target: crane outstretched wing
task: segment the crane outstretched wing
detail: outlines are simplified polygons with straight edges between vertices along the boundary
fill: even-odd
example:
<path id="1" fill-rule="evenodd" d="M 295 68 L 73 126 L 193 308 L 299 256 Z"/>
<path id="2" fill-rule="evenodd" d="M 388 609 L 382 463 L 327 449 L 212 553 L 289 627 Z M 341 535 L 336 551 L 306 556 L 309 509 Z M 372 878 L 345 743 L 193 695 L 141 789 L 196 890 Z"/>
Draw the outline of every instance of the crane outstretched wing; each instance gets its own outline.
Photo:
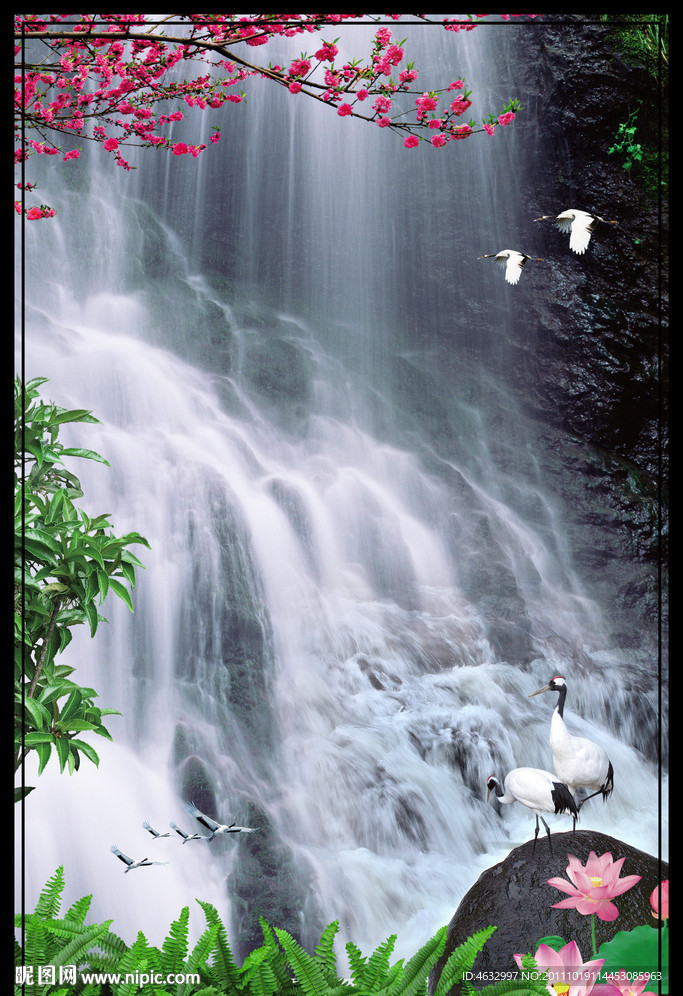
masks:
<path id="1" fill-rule="evenodd" d="M 199 811 L 193 802 L 188 802 L 185 807 L 188 813 L 192 815 L 205 827 L 212 832 L 216 831 L 220 825 L 220 824 Z"/>

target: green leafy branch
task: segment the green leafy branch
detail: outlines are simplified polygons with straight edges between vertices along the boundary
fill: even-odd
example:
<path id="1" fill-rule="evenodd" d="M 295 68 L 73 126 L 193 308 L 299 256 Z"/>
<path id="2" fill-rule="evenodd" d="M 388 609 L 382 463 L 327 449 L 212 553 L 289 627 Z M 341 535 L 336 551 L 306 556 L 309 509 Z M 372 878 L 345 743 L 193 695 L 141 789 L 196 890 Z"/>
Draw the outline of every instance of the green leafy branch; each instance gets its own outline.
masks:
<path id="1" fill-rule="evenodd" d="M 351 942 L 345 944 L 352 978 L 342 978 L 338 971 L 334 946 L 339 927 L 338 920 L 325 927 L 312 955 L 308 953 L 290 933 L 260 920 L 264 943 L 249 953 L 240 967 L 231 950 L 225 926 L 214 906 L 198 899 L 207 924 L 192 949 L 189 944 L 189 906 L 183 909 L 160 947 L 151 946 L 141 931 L 130 947 L 110 931 L 111 919 L 99 924 L 84 924 L 92 896 L 82 897 L 61 917 L 61 896 L 66 883 L 61 865 L 41 891 L 34 913 L 14 917 L 24 945 L 15 940 L 15 963 L 22 968 L 22 996 L 85 996 L 209 996 L 426 996 L 428 976 L 444 952 L 447 928 L 442 926 L 410 959 L 390 962 L 396 939 L 393 934 L 367 957 Z M 462 985 L 464 994 L 478 993 L 464 977 L 496 927 L 489 926 L 458 946 L 445 962 L 433 996 L 447 996 L 454 986 Z M 479 991 L 479 996 L 540 996 L 547 993 L 545 974 L 536 972 L 534 959 L 525 955 L 524 967 L 533 981 L 503 981 Z M 39 968 L 77 968 L 76 977 L 70 977 L 68 990 L 63 988 L 57 970 L 54 981 L 40 982 Z M 159 978 L 175 980 L 160 984 Z"/>
<path id="2" fill-rule="evenodd" d="M 643 157 L 643 146 L 635 140 L 639 108 L 629 115 L 628 119 L 620 124 L 614 139 L 614 143 L 608 150 L 608 154 L 622 154 L 626 157 L 623 167 L 627 171 L 631 169 L 634 163 L 641 162 Z"/>
<path id="3" fill-rule="evenodd" d="M 68 410 L 42 400 L 38 390 L 47 378 L 36 378 L 24 384 L 15 379 L 14 464 L 15 491 L 14 506 L 15 534 L 14 563 L 15 770 L 19 769 L 30 750 L 38 754 L 40 775 L 54 750 L 62 771 L 67 767 L 71 774 L 80 767 L 81 754 L 97 765 L 97 752 L 79 736 L 91 732 L 112 739 L 101 719 L 116 710 L 98 708 L 94 703 L 97 693 L 70 680 L 73 668 L 56 664 L 56 656 L 70 644 L 74 625 L 87 624 L 92 637 L 103 620 L 97 609 L 111 591 L 131 609 L 136 569 L 144 566 L 128 547 L 135 544 L 150 545 L 135 531 L 116 537 L 110 529 L 108 513 L 91 517 L 74 503 L 84 496 L 79 479 L 64 466 L 64 457 L 86 458 L 108 465 L 107 461 L 93 450 L 63 445 L 58 436 L 63 424 L 99 422 L 88 410 Z"/>

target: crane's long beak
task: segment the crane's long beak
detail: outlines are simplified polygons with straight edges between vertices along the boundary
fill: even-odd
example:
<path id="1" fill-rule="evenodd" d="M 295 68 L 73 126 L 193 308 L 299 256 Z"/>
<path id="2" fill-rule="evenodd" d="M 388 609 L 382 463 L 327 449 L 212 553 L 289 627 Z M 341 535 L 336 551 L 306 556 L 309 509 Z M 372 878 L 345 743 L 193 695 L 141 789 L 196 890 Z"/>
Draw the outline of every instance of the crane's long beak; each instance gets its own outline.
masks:
<path id="1" fill-rule="evenodd" d="M 489 787 L 487 794 L 487 800 L 486 798 L 487 803 L 488 803 L 490 796 L 490 795 L 492 791 L 492 787 Z"/>
<path id="2" fill-rule="evenodd" d="M 551 685 L 546 685 L 531 693 L 527 697 L 532 697 L 543 692 L 550 691 L 552 690 L 550 686 Z"/>

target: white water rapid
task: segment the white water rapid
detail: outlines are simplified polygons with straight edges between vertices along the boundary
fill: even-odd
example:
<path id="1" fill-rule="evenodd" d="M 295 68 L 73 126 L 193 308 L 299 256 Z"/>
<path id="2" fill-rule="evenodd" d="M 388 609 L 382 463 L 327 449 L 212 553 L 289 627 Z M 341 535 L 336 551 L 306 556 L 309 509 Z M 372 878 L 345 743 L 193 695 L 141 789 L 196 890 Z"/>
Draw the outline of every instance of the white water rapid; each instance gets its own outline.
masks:
<path id="1" fill-rule="evenodd" d="M 390 134 L 254 87 L 247 105 L 224 113 L 222 141 L 198 163 L 138 157 L 138 177 L 117 176 L 104 158 L 96 171 L 51 169 L 40 182 L 58 217 L 25 228 L 23 319 L 16 360 L 28 377 L 48 376 L 42 394 L 64 407 L 89 408 L 102 423 L 64 431 L 64 438 L 104 454 L 111 466 L 77 461 L 88 511 L 110 513 L 116 534 L 135 529 L 150 541 L 134 593 L 135 613 L 108 598 L 96 638 L 79 631 L 65 655 L 104 705 L 121 711 L 107 723 L 115 741 L 95 743 L 102 763 L 60 776 L 53 760 L 26 801 L 17 841 L 28 910 L 57 865 L 64 864 L 68 901 L 93 892 L 92 914 L 131 944 L 138 929 L 159 944 L 183 905 L 190 905 L 194 937 L 205 925 L 196 897 L 216 904 L 237 944 L 251 942 L 258 903 L 311 944 L 330 920 L 366 952 L 397 931 L 397 955 L 408 955 L 449 918 L 480 873 L 533 833 L 533 815 L 521 807 L 487 807 L 485 777 L 519 765 L 552 767 L 547 738 L 554 697 L 526 697 L 558 672 L 571 683 L 565 715 L 573 730 L 605 745 L 615 766 L 616 790 L 606 806 L 594 799 L 582 812 L 582 823 L 657 853 L 659 774 L 656 761 L 657 660 L 648 649 L 621 650 L 607 643 L 603 612 L 577 574 L 558 499 L 544 478 L 544 458 L 504 374 L 510 358 L 506 324 L 544 284 L 528 264 L 518 288 L 508 288 L 495 265 L 476 256 L 500 249 L 517 224 L 512 183 L 526 164 L 525 132 L 478 135 L 454 148 L 405 150 Z M 514 42 L 482 27 L 460 38 L 412 30 L 423 61 L 443 59 L 446 75 L 464 74 L 485 111 L 514 94 Z M 191 792 L 223 822 L 259 821 L 262 842 L 151 840 L 140 823 L 196 829 L 183 808 Z M 112 842 L 131 855 L 170 860 L 169 866 L 127 874 L 109 851 Z M 480 318 L 495 313 L 498 333 L 479 340 Z"/>

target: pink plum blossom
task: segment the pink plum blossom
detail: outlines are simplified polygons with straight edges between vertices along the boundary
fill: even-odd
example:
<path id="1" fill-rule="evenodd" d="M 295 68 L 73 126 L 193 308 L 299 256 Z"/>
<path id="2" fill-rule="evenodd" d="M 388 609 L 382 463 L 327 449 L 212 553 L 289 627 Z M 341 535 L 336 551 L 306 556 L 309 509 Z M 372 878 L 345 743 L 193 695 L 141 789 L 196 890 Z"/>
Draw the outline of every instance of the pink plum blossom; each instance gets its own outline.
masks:
<path id="1" fill-rule="evenodd" d="M 515 117 L 515 115 L 512 111 L 508 111 L 498 117 L 498 123 L 504 126 L 510 124 Z"/>
<path id="2" fill-rule="evenodd" d="M 109 138 L 104 141 L 103 146 L 106 151 L 113 151 L 117 150 L 119 146 L 117 141 L 113 138 Z"/>
<path id="3" fill-rule="evenodd" d="M 483 126 L 484 129 L 487 133 L 490 136 L 494 134 L 494 130 L 495 126 L 494 125 L 489 123 L 485 123 Z"/>
<path id="4" fill-rule="evenodd" d="M 404 141 L 404 145 L 406 148 L 410 148 L 414 147 L 418 145 L 420 141 L 419 137 L 415 135 L 408 135 Z"/>
<path id="5" fill-rule="evenodd" d="M 547 880 L 549 884 L 569 894 L 567 898 L 553 905 L 553 908 L 576 908 L 582 915 L 595 914 L 603 921 L 614 921 L 618 915 L 618 909 L 610 899 L 630 890 L 642 877 L 634 874 L 620 879 L 619 874 L 625 859 L 612 860 L 612 855 L 608 852 L 598 858 L 592 850 L 585 866 L 573 855 L 568 855 L 567 875 L 570 881 L 558 877 Z"/>
<path id="6" fill-rule="evenodd" d="M 341 116 L 347 116 L 353 114 L 352 109 L 350 105 L 346 103 L 342 103 L 339 107 L 337 113 Z"/>
<path id="7" fill-rule="evenodd" d="M 669 920 L 669 881 L 668 879 L 661 882 L 652 892 L 650 898 L 650 903 L 652 907 L 652 915 L 660 919 L 665 920 Z"/>
<path id="8" fill-rule="evenodd" d="M 442 133 L 431 138 L 431 144 L 435 147 L 441 147 L 446 144 L 447 140 L 447 136 Z"/>
<path id="9" fill-rule="evenodd" d="M 593 989 L 605 959 L 595 959 L 584 963 L 576 942 L 572 941 L 556 951 L 548 945 L 541 943 L 534 955 L 538 970 L 548 974 L 548 993 L 555 996 L 561 993 L 565 996 L 589 996 Z M 518 966 L 522 969 L 522 955 L 515 953 L 514 958 Z"/>

